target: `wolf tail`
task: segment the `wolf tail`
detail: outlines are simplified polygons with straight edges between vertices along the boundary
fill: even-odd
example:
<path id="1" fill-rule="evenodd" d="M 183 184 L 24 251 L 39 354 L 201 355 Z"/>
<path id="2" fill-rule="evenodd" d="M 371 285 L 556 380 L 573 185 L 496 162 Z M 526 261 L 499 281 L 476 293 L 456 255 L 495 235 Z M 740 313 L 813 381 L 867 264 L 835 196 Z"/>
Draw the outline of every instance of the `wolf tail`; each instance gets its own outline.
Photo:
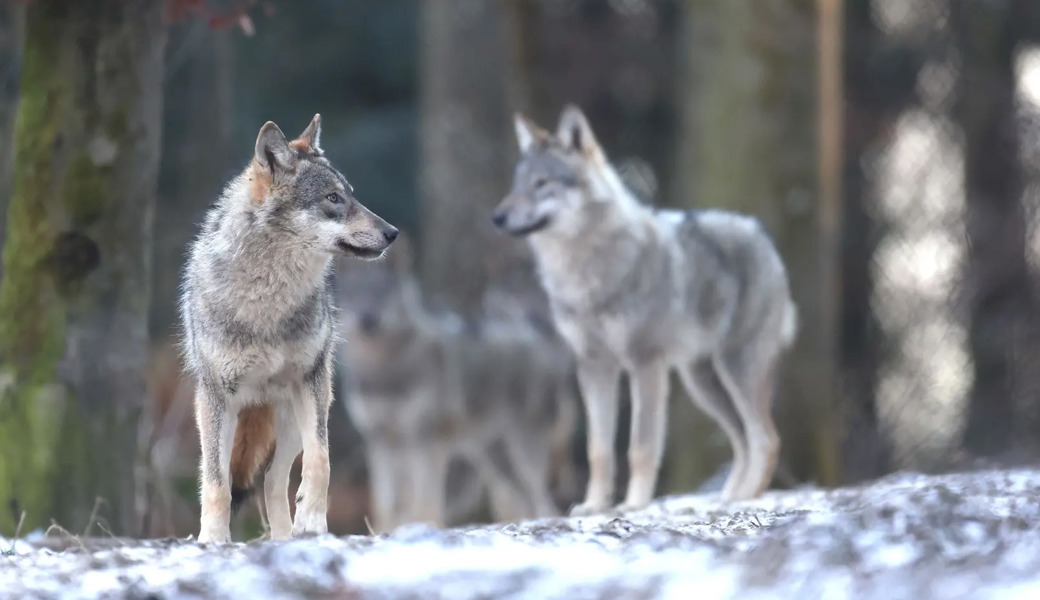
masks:
<path id="1" fill-rule="evenodd" d="M 797 334 L 799 326 L 798 312 L 797 307 L 791 300 L 788 300 L 785 309 L 781 332 L 781 343 L 784 348 L 789 348 L 793 343 Z"/>
<path id="2" fill-rule="evenodd" d="M 238 423 L 231 455 L 230 471 L 231 475 L 231 510 L 234 514 L 254 491 L 256 475 L 269 464 L 275 450 L 274 414 L 271 406 L 256 406 L 243 409 L 239 414 Z"/>

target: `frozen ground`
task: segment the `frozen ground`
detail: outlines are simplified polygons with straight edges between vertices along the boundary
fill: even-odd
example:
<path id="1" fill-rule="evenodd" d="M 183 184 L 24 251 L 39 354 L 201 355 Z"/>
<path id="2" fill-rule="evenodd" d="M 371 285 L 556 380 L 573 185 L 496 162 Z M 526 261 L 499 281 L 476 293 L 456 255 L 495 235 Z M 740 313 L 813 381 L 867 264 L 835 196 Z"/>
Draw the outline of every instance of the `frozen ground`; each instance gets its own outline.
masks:
<path id="1" fill-rule="evenodd" d="M 711 496 L 668 497 L 640 513 L 441 531 L 412 526 L 383 537 L 314 538 L 283 543 L 240 544 L 204 549 L 190 541 L 64 540 L 67 550 L 58 552 L 25 542 L 0 541 L 0 597 L 87 598 L 417 598 L 551 598 L 586 599 L 673 598 L 706 600 L 716 598 L 873 599 L 987 598 L 1006 600 L 1040 598 L 1040 471 L 1015 470 L 942 476 L 896 475 L 867 486 L 828 492 L 815 491 L 775 492 L 757 501 L 723 507 Z"/>

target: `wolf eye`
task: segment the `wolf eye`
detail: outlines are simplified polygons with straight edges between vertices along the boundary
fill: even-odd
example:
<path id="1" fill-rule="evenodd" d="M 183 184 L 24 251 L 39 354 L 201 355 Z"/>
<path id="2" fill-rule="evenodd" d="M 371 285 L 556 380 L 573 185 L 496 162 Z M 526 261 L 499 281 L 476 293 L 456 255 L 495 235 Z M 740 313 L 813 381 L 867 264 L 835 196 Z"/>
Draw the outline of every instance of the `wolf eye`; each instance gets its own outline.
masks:
<path id="1" fill-rule="evenodd" d="M 540 178 L 535 181 L 534 186 L 536 190 L 544 188 L 548 183 L 548 180 L 545 178 Z"/>
<path id="2" fill-rule="evenodd" d="M 333 193 L 326 196 L 326 200 L 334 204 L 339 204 L 343 202 L 343 198 L 337 193 Z"/>

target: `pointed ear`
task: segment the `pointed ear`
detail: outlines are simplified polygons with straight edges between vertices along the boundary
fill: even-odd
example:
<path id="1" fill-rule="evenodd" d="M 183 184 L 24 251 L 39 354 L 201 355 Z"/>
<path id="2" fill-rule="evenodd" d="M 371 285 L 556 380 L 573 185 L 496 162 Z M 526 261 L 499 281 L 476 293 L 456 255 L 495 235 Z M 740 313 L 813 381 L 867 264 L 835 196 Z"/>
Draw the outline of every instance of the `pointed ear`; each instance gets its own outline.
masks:
<path id="1" fill-rule="evenodd" d="M 593 154 L 599 152 L 599 145 L 583 112 L 576 105 L 567 105 L 562 111 L 557 130 L 557 138 L 565 147 L 588 154 Z"/>
<path id="2" fill-rule="evenodd" d="M 310 123 L 297 139 L 291 142 L 291 146 L 303 152 L 310 154 L 319 156 L 323 154 L 320 144 L 321 126 L 321 119 L 320 114 L 315 114 Z"/>
<path id="3" fill-rule="evenodd" d="M 521 152 L 526 152 L 530 147 L 536 143 L 542 142 L 550 137 L 549 133 L 536 125 L 526 117 L 519 113 L 514 113 L 514 125 L 519 148 Z"/>
<path id="4" fill-rule="evenodd" d="M 283 133 L 275 123 L 268 121 L 260 130 L 255 146 L 255 160 L 259 165 L 272 172 L 276 170 L 291 170 L 295 169 L 297 157 L 290 147 Z"/>
<path id="5" fill-rule="evenodd" d="M 406 233 L 401 231 L 387 252 L 387 265 L 394 271 L 401 274 L 409 274 L 412 272 L 413 262 L 410 240 Z"/>

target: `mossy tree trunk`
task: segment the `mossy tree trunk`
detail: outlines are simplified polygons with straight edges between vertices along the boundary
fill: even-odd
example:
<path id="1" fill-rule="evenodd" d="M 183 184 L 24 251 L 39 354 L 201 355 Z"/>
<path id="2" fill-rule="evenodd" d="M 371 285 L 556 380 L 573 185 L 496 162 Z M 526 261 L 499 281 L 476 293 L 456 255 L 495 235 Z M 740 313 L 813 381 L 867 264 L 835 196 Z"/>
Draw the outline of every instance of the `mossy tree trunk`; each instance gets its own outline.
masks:
<path id="1" fill-rule="evenodd" d="M 783 445 L 782 468 L 790 469 L 796 477 L 830 485 L 836 482 L 839 458 L 837 420 L 836 302 L 838 287 L 833 263 L 836 259 L 838 190 L 834 179 L 841 165 L 833 147 L 835 119 L 821 120 L 822 103 L 817 23 L 820 12 L 815 0 L 780 0 L 764 3 L 697 0 L 683 4 L 688 24 L 686 35 L 682 133 L 678 146 L 674 205 L 717 207 L 756 215 L 773 235 L 789 271 L 794 299 L 800 309 L 801 329 L 795 347 L 785 355 L 775 411 Z M 820 0 L 821 5 L 838 3 Z"/>
<path id="2" fill-rule="evenodd" d="M 21 67 L 21 58 L 24 33 L 25 5 L 17 2 L 0 2 L 0 246 L 4 238 L 6 210 L 10 196 L 12 185 L 14 127 Z"/>
<path id="3" fill-rule="evenodd" d="M 675 164 L 671 166 L 671 195 L 662 199 L 670 206 L 682 209 L 697 208 L 701 203 L 697 196 L 696 184 L 702 166 L 697 151 L 701 124 L 698 113 L 704 86 L 704 54 L 715 56 L 716 39 L 709 34 L 718 26 L 710 2 L 689 2 L 683 4 L 677 46 L 677 64 L 679 79 L 676 108 L 680 129 L 676 137 L 677 150 Z M 730 460 L 731 452 L 728 442 L 722 433 L 705 414 L 695 407 L 677 377 L 673 376 L 669 406 L 667 448 L 661 470 L 659 494 L 688 493 L 698 488 L 716 471 L 720 463 Z"/>
<path id="4" fill-rule="evenodd" d="M 21 95 L 16 124 L 14 192 L 8 212 L 8 236 L 3 247 L 3 277 L 0 283 L 0 500 L 0 532 L 12 533 L 18 514 L 25 511 L 27 528 L 46 526 L 52 519 L 73 530 L 83 531 L 97 497 L 105 500 L 98 513 L 116 533 L 134 533 L 134 469 L 138 419 L 144 396 L 152 226 L 159 151 L 164 32 L 161 3 L 150 0 L 37 0 L 28 6 Z"/>

